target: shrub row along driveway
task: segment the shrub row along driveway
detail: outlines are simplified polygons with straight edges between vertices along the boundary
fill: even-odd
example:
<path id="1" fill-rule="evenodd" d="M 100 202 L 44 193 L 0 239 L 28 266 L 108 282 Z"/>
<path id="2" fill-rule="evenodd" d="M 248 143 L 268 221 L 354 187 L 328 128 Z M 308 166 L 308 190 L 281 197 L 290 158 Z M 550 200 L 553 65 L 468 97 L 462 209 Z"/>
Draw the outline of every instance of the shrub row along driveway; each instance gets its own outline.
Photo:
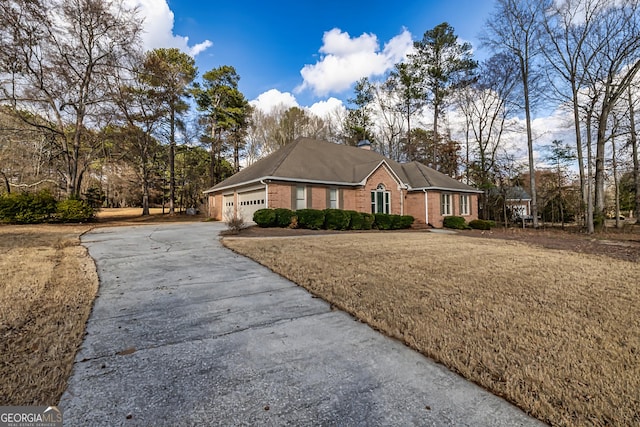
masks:
<path id="1" fill-rule="evenodd" d="M 223 227 L 213 223 L 194 223 L 97 229 L 82 238 L 97 264 L 101 285 L 87 328 L 87 335 L 60 405 L 68 425 L 279 425 L 283 424 L 400 425 L 537 425 L 518 409 L 452 373 L 396 341 L 382 335 L 261 266 L 220 246 L 216 235 Z"/>

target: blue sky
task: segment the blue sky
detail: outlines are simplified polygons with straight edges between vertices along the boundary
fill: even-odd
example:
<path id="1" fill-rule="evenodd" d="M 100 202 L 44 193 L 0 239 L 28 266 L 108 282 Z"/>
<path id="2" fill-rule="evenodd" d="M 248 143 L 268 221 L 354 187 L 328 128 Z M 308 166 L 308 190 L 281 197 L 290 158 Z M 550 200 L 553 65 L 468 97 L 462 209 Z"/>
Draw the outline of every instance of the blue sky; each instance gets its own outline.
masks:
<path id="1" fill-rule="evenodd" d="M 421 39 L 424 32 L 445 21 L 451 24 L 460 38 L 470 42 L 478 49 L 477 37 L 493 8 L 493 1 L 473 0 L 428 1 L 408 0 L 399 2 L 372 0 L 367 2 L 343 0 L 328 0 L 323 2 L 287 1 L 239 1 L 136 0 L 142 7 L 141 11 L 146 20 L 147 34 L 145 42 L 150 47 L 168 47 L 169 43 L 193 54 L 201 74 L 219 65 L 233 65 L 241 76 L 240 89 L 250 101 L 267 92 L 272 97 L 294 97 L 299 105 L 308 106 L 331 97 L 344 100 L 352 96 L 352 82 L 365 75 L 374 78 L 386 72 L 404 53 L 413 40 Z"/>

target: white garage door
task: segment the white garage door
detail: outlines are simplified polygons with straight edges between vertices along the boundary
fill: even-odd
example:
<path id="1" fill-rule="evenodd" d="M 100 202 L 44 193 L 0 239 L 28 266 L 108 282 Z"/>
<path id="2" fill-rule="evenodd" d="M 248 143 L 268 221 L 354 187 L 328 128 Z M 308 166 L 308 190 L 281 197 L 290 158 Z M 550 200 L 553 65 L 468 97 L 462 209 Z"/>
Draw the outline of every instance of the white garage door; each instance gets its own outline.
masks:
<path id="1" fill-rule="evenodd" d="M 234 212 L 234 194 L 231 194 L 227 195 L 223 195 L 223 200 L 222 213 L 223 221 L 227 221 L 232 218 L 233 218 Z"/>
<path id="2" fill-rule="evenodd" d="M 266 207 L 266 198 L 265 189 L 263 188 L 257 190 L 249 191 L 238 194 L 238 214 L 241 215 L 245 222 L 249 222 L 253 221 L 253 215 L 255 211 Z"/>

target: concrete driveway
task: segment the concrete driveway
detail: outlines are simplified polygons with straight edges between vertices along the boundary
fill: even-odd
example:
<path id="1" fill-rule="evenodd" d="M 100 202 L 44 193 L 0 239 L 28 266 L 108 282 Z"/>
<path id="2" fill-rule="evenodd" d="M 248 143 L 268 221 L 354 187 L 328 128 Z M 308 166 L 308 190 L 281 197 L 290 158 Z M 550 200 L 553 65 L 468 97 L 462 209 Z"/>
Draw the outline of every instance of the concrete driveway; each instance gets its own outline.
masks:
<path id="1" fill-rule="evenodd" d="M 394 340 L 388 338 L 310 295 L 303 289 L 255 263 L 220 246 L 217 233 L 225 226 L 214 223 L 190 223 L 95 229 L 81 240 L 97 263 L 100 280 L 99 294 L 89 320 L 86 337 L 60 405 L 68 426 L 285 425 L 317 425 L 524 426 L 541 424 L 516 408 Z"/>

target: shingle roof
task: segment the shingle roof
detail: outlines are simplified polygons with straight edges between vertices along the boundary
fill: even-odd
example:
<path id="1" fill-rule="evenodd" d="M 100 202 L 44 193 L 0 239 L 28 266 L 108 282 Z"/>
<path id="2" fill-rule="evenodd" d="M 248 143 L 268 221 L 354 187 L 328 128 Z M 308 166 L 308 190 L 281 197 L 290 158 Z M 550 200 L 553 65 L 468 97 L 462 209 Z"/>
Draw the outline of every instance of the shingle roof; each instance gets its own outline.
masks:
<path id="1" fill-rule="evenodd" d="M 414 190 L 431 189 L 450 190 L 468 192 L 479 192 L 473 188 L 417 162 L 401 164 L 372 151 L 359 148 L 306 138 L 300 138 L 209 189 L 205 193 L 258 182 L 265 179 L 299 182 L 319 183 L 352 186 L 362 185 L 365 179 L 383 162 L 391 168 L 401 182 Z"/>
<path id="2" fill-rule="evenodd" d="M 531 200 L 531 196 L 521 187 L 519 186 L 515 186 L 517 187 L 510 187 L 506 189 L 506 197 L 504 197 L 508 200 L 522 200 L 524 201 Z"/>

